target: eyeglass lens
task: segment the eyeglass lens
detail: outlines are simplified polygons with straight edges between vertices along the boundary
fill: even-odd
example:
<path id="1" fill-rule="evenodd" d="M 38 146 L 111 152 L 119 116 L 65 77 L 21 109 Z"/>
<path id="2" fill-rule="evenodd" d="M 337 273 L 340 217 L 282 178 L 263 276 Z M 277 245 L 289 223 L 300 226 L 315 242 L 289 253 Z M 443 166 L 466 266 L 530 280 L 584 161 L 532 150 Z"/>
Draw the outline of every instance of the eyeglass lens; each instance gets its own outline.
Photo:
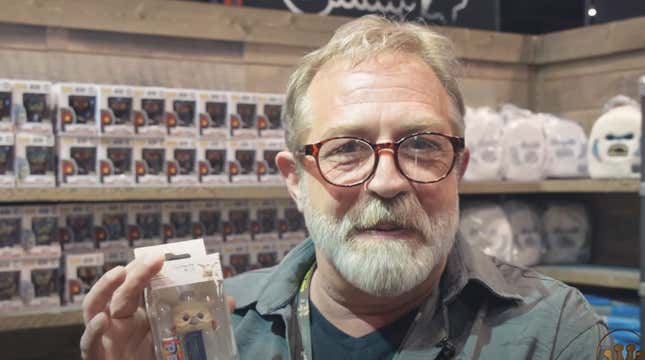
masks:
<path id="1" fill-rule="evenodd" d="M 451 141 L 444 136 L 433 134 L 421 134 L 407 138 L 400 144 L 396 155 L 399 167 L 405 176 L 414 181 L 423 182 L 431 182 L 441 179 L 451 170 L 454 159 L 454 152 Z M 319 150 L 318 159 L 320 170 L 325 179 L 333 184 L 345 186 L 360 183 L 372 175 L 376 157 L 371 145 L 364 140 L 349 138 L 340 138 L 330 140 L 324 143 Z"/>

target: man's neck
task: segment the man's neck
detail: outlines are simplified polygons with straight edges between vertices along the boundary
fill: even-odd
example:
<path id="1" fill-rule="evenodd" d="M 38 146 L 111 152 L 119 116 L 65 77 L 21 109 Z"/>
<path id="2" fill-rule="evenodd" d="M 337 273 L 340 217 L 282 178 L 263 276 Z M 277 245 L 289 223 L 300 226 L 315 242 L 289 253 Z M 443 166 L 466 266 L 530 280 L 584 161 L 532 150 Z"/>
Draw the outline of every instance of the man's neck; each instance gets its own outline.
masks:
<path id="1" fill-rule="evenodd" d="M 310 299 L 326 319 L 340 330 L 353 337 L 360 337 L 370 333 L 398 319 L 405 314 L 418 307 L 426 301 L 432 292 L 438 289 L 439 281 L 445 267 L 446 259 L 433 269 L 428 279 L 410 291 L 395 297 L 382 297 L 371 295 L 353 286 L 346 281 L 324 255 L 316 251 L 317 268 L 312 277 Z"/>

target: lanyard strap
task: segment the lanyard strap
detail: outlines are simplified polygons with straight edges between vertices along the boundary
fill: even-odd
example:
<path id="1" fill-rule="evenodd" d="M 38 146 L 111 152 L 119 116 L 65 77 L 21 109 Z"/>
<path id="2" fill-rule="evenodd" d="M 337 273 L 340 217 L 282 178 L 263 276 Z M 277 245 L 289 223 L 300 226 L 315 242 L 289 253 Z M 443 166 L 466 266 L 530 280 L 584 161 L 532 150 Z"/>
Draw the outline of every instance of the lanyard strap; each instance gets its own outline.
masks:
<path id="1" fill-rule="evenodd" d="M 309 297 L 310 285 L 313 273 L 317 265 L 314 263 L 307 272 L 301 283 L 299 291 L 297 295 L 297 320 L 299 328 L 302 347 L 302 359 L 307 360 L 313 360 L 312 351 L 310 315 Z"/>

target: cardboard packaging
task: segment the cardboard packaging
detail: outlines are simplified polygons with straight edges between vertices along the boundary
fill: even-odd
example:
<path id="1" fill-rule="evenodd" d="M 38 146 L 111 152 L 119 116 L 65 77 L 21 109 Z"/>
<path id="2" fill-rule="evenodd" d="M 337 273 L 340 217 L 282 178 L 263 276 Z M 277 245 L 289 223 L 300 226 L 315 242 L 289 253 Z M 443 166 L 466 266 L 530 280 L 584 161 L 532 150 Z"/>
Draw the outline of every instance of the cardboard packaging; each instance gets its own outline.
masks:
<path id="1" fill-rule="evenodd" d="M 80 137 L 60 136 L 58 146 L 59 161 L 58 178 L 58 183 L 60 187 L 91 187 L 99 185 L 98 164 L 97 160 L 99 144 L 99 138 L 95 137 Z"/>
<path id="2" fill-rule="evenodd" d="M 162 229 L 162 208 L 161 203 L 149 202 L 147 203 L 134 203 L 128 205 L 129 227 L 129 237 L 132 244 L 133 248 L 148 246 L 158 245 L 163 242 Z"/>
<path id="3" fill-rule="evenodd" d="M 49 135 L 53 133 L 54 129 L 54 118 L 52 109 L 53 105 L 52 96 L 52 83 L 45 81 L 17 80 L 9 80 L 13 86 L 13 118 L 16 130 L 33 134 L 42 134 Z"/>
<path id="4" fill-rule="evenodd" d="M 13 188 L 15 185 L 15 139 L 13 133 L 5 132 L 0 132 L 0 188 Z"/>
<path id="5" fill-rule="evenodd" d="M 134 121 L 134 127 L 136 135 L 142 137 L 164 137 L 167 132 L 166 121 L 167 121 L 165 89 L 157 87 L 141 87 L 133 89 L 135 102 L 133 107 Z"/>
<path id="6" fill-rule="evenodd" d="M 202 140 L 226 140 L 229 136 L 229 119 L 230 115 L 229 106 L 230 98 L 229 94 L 225 92 L 205 91 L 201 91 L 198 96 L 199 98 L 198 104 L 199 122 L 199 134 Z"/>
<path id="7" fill-rule="evenodd" d="M 230 136 L 233 139 L 256 139 L 258 136 L 257 120 L 258 108 L 258 100 L 256 94 L 246 93 L 230 93 L 230 113 L 231 113 L 229 122 Z"/>
<path id="8" fill-rule="evenodd" d="M 135 181 L 133 156 L 134 142 L 133 138 L 118 137 L 100 138 L 99 155 L 98 155 L 100 171 L 100 183 L 105 186 L 128 187 L 133 186 Z"/>
<path id="9" fill-rule="evenodd" d="M 99 115 L 98 96 L 98 87 L 92 84 L 76 83 L 58 83 L 52 86 L 52 92 L 56 109 L 56 129 L 59 134 L 81 136 L 98 136 Z"/>
<path id="10" fill-rule="evenodd" d="M 129 86 L 99 85 L 100 133 L 101 135 L 110 136 L 131 136 L 135 135 L 133 106 L 134 104 L 134 92 L 135 88 Z"/>
<path id="11" fill-rule="evenodd" d="M 218 140 L 201 140 L 198 147 L 199 181 L 202 185 L 211 186 L 224 186 L 229 184 L 229 178 L 227 162 L 228 149 L 227 148 L 227 142 Z"/>
<path id="12" fill-rule="evenodd" d="M 25 187 L 52 188 L 56 186 L 56 151 L 54 137 L 50 134 L 48 135 L 36 133 L 18 132 L 16 135 L 16 187 Z"/>
<path id="13" fill-rule="evenodd" d="M 151 187 L 166 186 L 168 183 L 168 178 L 166 170 L 167 152 L 166 146 L 164 138 L 148 138 L 146 139 L 136 139 L 134 151 L 135 177 L 135 182 L 136 186 L 145 187 Z"/>
<path id="14" fill-rule="evenodd" d="M 169 115 L 166 122 L 167 128 L 167 134 L 171 136 L 191 138 L 196 138 L 198 134 L 198 126 L 197 91 L 186 89 L 166 89 L 166 111 Z"/>
<path id="15" fill-rule="evenodd" d="M 257 97 L 259 106 L 258 107 L 257 125 L 259 137 L 264 138 L 284 138 L 284 128 L 282 124 L 282 110 L 285 99 L 284 94 L 258 94 Z"/>
<path id="16" fill-rule="evenodd" d="M 166 146 L 168 153 L 167 171 L 169 184 L 175 186 L 191 186 L 198 185 L 199 181 L 197 161 L 197 141 L 193 138 L 166 138 Z"/>

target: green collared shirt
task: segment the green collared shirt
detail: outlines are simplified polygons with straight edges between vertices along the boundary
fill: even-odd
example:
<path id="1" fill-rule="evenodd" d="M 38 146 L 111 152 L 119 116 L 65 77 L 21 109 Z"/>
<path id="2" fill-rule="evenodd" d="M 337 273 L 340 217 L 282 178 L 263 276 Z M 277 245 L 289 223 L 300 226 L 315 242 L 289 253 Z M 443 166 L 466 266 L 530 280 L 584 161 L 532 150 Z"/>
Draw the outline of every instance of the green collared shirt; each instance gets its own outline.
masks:
<path id="1" fill-rule="evenodd" d="M 458 239 L 450 255 L 439 285 L 440 300 L 436 306 L 422 306 L 419 320 L 409 329 L 397 355 L 396 359 L 434 359 L 439 356 L 441 339 L 447 339 L 455 348 L 454 359 L 595 359 L 596 346 L 607 330 L 605 324 L 594 312 L 578 290 L 531 270 L 511 265 L 489 257 Z M 291 251 L 285 259 L 276 267 L 246 273 L 225 281 L 225 292 L 236 299 L 236 309 L 232 317 L 238 349 L 243 360 L 272 359 L 300 359 L 302 350 L 297 322 L 293 315 L 293 302 L 303 277 L 315 260 L 314 245 L 309 239 Z"/>

